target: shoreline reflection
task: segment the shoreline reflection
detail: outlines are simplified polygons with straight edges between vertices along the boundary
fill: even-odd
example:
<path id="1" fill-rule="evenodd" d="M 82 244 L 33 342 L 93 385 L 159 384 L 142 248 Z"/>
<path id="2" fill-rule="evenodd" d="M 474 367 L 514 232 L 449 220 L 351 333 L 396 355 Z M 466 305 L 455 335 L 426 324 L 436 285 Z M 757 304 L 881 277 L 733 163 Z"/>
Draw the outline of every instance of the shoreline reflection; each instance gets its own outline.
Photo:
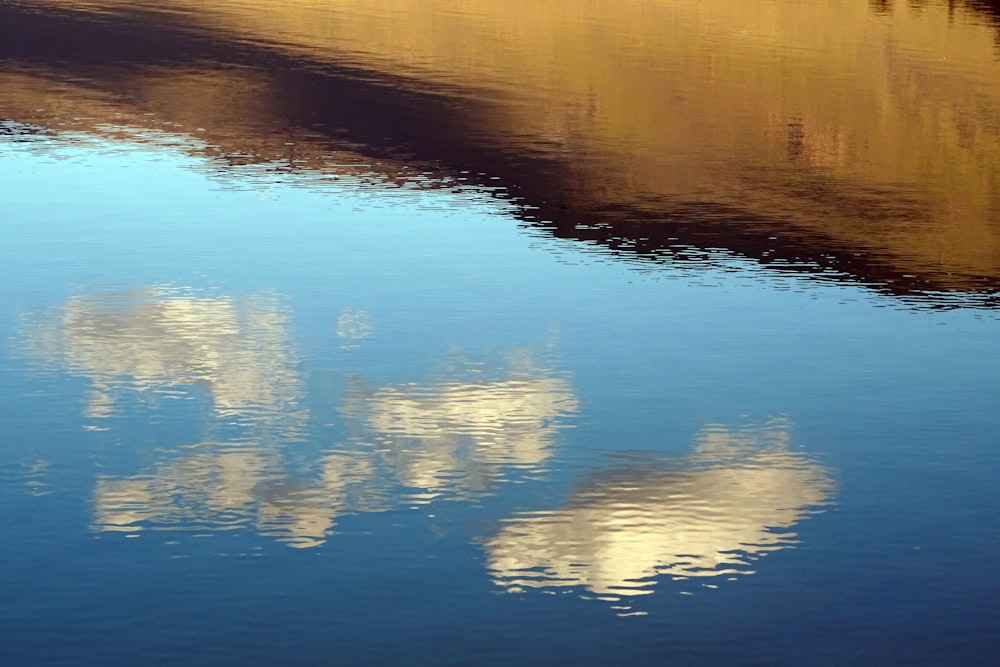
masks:
<path id="1" fill-rule="evenodd" d="M 209 156 L 220 173 L 251 166 L 266 171 L 366 175 L 421 187 L 453 187 L 456 182 L 505 188 L 526 224 L 539 233 L 603 246 L 630 260 L 676 264 L 691 261 L 690 249 L 723 249 L 771 267 L 864 286 L 902 298 L 908 306 L 996 305 L 1000 289 L 997 107 L 996 12 L 980 2 L 922 3 L 920 11 L 878 11 L 863 0 L 832 8 L 819 3 L 770 2 L 766 11 L 727 0 L 578 4 L 573 11 L 527 2 L 513 9 L 477 0 L 469 2 L 393 0 L 377 7 L 351 0 L 276 5 L 253 0 L 92 2 L 66 0 L 0 7 L 0 80 L 11 119 L 24 123 L 114 136 L 124 128 L 145 127 L 191 139 L 191 152 Z"/>

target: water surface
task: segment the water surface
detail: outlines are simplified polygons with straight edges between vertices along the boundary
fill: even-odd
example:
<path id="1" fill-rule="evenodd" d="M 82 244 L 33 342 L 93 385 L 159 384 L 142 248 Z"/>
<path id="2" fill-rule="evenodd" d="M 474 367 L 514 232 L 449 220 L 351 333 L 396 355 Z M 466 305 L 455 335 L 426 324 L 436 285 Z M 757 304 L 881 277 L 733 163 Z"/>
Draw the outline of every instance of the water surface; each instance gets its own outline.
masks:
<path id="1" fill-rule="evenodd" d="M 0 2 L 0 193 L 2 207 L 0 495 L 2 499 L 0 645 L 12 664 L 328 664 L 966 664 L 997 651 L 996 506 L 1000 257 L 998 12 L 991 3 L 733 2 L 510 2 L 168 2 Z"/>

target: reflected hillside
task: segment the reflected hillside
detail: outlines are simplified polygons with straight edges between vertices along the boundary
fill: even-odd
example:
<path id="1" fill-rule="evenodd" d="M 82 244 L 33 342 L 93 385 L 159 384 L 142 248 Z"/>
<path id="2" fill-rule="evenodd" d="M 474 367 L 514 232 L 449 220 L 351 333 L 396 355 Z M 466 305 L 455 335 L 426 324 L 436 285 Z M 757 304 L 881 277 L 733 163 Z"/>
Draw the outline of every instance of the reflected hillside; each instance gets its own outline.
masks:
<path id="1" fill-rule="evenodd" d="M 291 169 L 366 169 L 406 180 L 416 174 L 440 184 L 455 176 L 505 186 L 523 207 L 523 216 L 553 234 L 605 244 L 624 254 L 671 262 L 684 261 L 686 247 L 722 249 L 792 270 L 828 271 L 899 294 L 934 291 L 992 295 L 1000 285 L 1000 74 L 989 4 L 930 2 L 904 8 L 868 1 L 743 3 L 713 0 L 542 3 L 435 0 L 253 2 L 244 0 L 107 2 L 14 2 L 0 7 L 0 48 L 7 113 L 22 122 L 90 129 L 102 124 L 151 126 L 196 137 L 224 164 L 252 163 Z"/>
<path id="2" fill-rule="evenodd" d="M 983 16 L 996 26 L 998 43 L 1000 43 L 1000 2 L 997 0 L 962 0 L 962 3 L 949 2 L 949 7 L 954 10 L 957 3 L 963 8 L 979 14 Z"/>
<path id="3" fill-rule="evenodd" d="M 737 428 L 708 426 L 697 436 L 694 452 L 685 460 L 669 466 L 631 465 L 599 473 L 572 496 L 566 506 L 552 511 L 530 512 L 509 521 L 502 530 L 485 543 L 489 567 L 496 582 L 515 592 L 527 588 L 581 587 L 611 599 L 650 593 L 658 577 L 709 579 L 754 573 L 755 561 L 770 552 L 796 544 L 795 525 L 831 499 L 832 485 L 828 472 L 802 454 L 789 451 L 790 423 L 783 418 L 762 425 Z"/>

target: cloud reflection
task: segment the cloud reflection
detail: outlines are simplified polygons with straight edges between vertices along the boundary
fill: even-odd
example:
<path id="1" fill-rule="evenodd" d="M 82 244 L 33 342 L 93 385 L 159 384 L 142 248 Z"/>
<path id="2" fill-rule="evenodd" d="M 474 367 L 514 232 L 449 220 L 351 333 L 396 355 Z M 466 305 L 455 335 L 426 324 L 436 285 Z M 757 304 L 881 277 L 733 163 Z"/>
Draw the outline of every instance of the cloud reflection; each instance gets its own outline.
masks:
<path id="1" fill-rule="evenodd" d="M 753 573 L 754 562 L 767 553 L 796 544 L 794 525 L 831 499 L 832 485 L 828 472 L 802 454 L 789 451 L 790 422 L 779 418 L 763 425 L 734 428 L 707 425 L 697 437 L 695 451 L 685 460 L 669 467 L 641 464 L 622 467 L 596 476 L 563 507 L 552 511 L 526 513 L 512 520 L 485 544 L 489 569 L 495 582 L 511 591 L 535 588 L 581 587 L 610 600 L 651 593 L 656 577 L 707 579 Z"/>
<path id="2" fill-rule="evenodd" d="M 523 355 L 513 355 L 518 362 L 508 378 L 494 381 L 456 381 L 383 387 L 370 391 L 352 390 L 340 407 L 354 433 L 347 441 L 322 452 L 298 474 L 290 473 L 279 446 L 255 442 L 201 443 L 192 447 L 197 453 L 159 465 L 149 474 L 99 480 L 94 494 L 96 530 L 134 532 L 147 527 L 224 530 L 253 525 L 260 533 L 301 549 L 322 544 L 333 529 L 336 517 L 346 512 L 379 511 L 389 507 L 443 496 L 462 498 L 489 491 L 510 467 L 535 468 L 549 456 L 562 419 L 576 410 L 576 400 L 567 381 L 526 366 Z"/>
<path id="3" fill-rule="evenodd" d="M 341 341 L 341 348 L 346 350 L 358 347 L 359 343 L 370 336 L 374 328 L 371 317 L 365 310 L 351 309 L 346 309 L 338 315 L 336 322 L 336 335 Z"/>
<path id="4" fill-rule="evenodd" d="M 166 463 L 156 468 L 152 474 L 121 478 L 104 477 L 98 480 L 94 494 L 95 516 L 93 526 L 96 531 L 138 532 L 144 528 L 198 530 L 227 530 L 252 525 L 263 535 L 273 537 L 291 547 L 306 548 L 322 544 L 334 526 L 336 517 L 346 511 L 378 510 L 378 495 L 372 487 L 374 472 L 369 461 L 361 458 L 334 454 L 323 455 L 314 465 L 315 473 L 295 478 L 285 470 L 275 452 L 259 448 L 240 449 L 230 444 L 214 452 L 212 442 L 197 446 L 209 451 Z"/>
<path id="5" fill-rule="evenodd" d="M 95 419 L 112 415 L 120 393 L 127 390 L 152 393 L 184 386 L 203 386 L 219 418 L 245 415 L 270 418 L 292 414 L 302 392 L 288 335 L 285 316 L 275 295 L 257 294 L 240 300 L 224 296 L 209 296 L 181 288 L 156 287 L 136 291 L 106 293 L 72 299 L 31 326 L 26 339 L 29 354 L 65 368 L 69 373 L 88 378 L 92 384 L 84 414 Z"/>
<path id="6" fill-rule="evenodd" d="M 503 366 L 504 377 L 484 379 L 480 368 L 470 367 L 454 377 L 430 384 L 414 383 L 379 388 L 346 404 L 343 413 L 367 430 L 377 447 L 391 463 L 395 476 L 403 485 L 424 491 L 431 497 L 445 492 L 461 496 L 487 488 L 500 475 L 503 467 L 536 468 L 550 456 L 557 433 L 565 426 L 565 419 L 577 411 L 577 402 L 571 387 L 566 379 L 536 365 L 530 352 L 523 351 L 509 356 Z"/>
<path id="7" fill-rule="evenodd" d="M 305 389 L 279 296 L 264 293 L 238 299 L 179 288 L 157 287 L 77 297 L 31 320 L 25 327 L 23 345 L 28 355 L 91 382 L 82 412 L 93 429 L 125 428 L 133 420 L 131 400 L 138 400 L 152 413 L 168 412 L 166 398 L 186 398 L 211 406 L 193 419 L 212 437 L 164 447 L 162 458 L 135 475 L 101 475 L 95 485 L 93 530 L 133 533 L 148 529 L 221 531 L 249 527 L 296 548 L 322 545 L 343 513 L 375 511 L 441 496 L 464 498 L 489 491 L 511 468 L 536 469 L 549 456 L 566 418 L 578 409 L 569 381 L 535 361 L 538 355 L 528 348 L 509 352 L 494 368 L 466 360 L 438 380 L 374 386 L 359 374 L 345 377 L 346 394 L 338 406 L 346 432 L 341 440 L 312 450 Z M 360 345 L 375 329 L 370 313 L 355 309 L 341 311 L 334 330 L 339 345 Z M 193 418 L 184 411 L 168 425 L 178 428 Z M 169 437 L 170 429 L 153 437 Z"/>
<path id="8" fill-rule="evenodd" d="M 126 477 L 101 476 L 93 493 L 95 530 L 134 533 L 143 529 L 225 530 L 249 525 L 292 546 L 307 547 L 321 543 L 334 524 L 335 517 L 347 509 L 372 508 L 377 504 L 369 480 L 374 476 L 370 461 L 325 453 L 302 474 L 291 474 L 281 452 L 289 442 L 301 442 L 308 415 L 302 407 L 303 388 L 280 297 L 267 293 L 235 298 L 169 286 L 77 297 L 38 318 L 26 328 L 25 344 L 28 354 L 91 381 L 82 415 L 103 430 L 122 425 L 129 420 L 122 403 L 129 397 L 139 397 L 152 411 L 163 412 L 165 397 L 200 398 L 212 407 L 200 426 L 209 430 L 229 428 L 230 438 L 183 445 L 170 460 L 156 464 L 150 472 Z M 366 483 L 364 491 L 358 491 L 359 480 Z"/>

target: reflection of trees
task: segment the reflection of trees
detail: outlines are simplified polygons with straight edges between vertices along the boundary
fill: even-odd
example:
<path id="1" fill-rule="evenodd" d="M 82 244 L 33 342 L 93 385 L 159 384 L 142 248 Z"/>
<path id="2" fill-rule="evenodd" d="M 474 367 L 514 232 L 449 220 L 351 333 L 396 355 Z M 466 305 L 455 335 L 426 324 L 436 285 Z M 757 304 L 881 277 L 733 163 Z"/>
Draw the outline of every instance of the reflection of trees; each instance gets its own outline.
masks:
<path id="1" fill-rule="evenodd" d="M 791 527 L 829 499 L 833 489 L 827 471 L 800 454 L 788 451 L 789 423 L 781 418 L 763 426 L 734 429 L 707 426 L 698 437 L 695 451 L 682 466 L 631 465 L 602 474 L 573 496 L 565 507 L 549 512 L 533 512 L 513 520 L 485 544 L 494 580 L 510 589 L 582 586 L 604 596 L 629 596 L 651 592 L 652 577 L 667 575 L 677 578 L 718 576 L 750 573 L 753 561 L 767 553 L 796 543 Z"/>

